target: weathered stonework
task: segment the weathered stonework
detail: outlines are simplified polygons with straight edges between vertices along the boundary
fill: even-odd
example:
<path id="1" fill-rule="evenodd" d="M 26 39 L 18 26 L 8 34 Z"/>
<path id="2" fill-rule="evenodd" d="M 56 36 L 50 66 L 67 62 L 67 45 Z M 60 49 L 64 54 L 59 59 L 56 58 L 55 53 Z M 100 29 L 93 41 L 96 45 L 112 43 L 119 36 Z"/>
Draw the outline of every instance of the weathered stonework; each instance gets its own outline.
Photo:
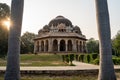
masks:
<path id="1" fill-rule="evenodd" d="M 44 26 L 42 30 L 41 28 L 38 33 L 38 35 L 34 40 L 34 53 L 44 53 L 42 52 L 49 53 L 64 53 L 62 52 L 69 53 L 86 53 L 87 49 L 86 51 L 86 38 L 82 33 L 79 27 L 77 26 L 73 26 L 71 22 L 71 21 L 66 18 L 65 18 L 62 16 L 57 16 L 57 17 L 49 22 L 49 24 Z"/>

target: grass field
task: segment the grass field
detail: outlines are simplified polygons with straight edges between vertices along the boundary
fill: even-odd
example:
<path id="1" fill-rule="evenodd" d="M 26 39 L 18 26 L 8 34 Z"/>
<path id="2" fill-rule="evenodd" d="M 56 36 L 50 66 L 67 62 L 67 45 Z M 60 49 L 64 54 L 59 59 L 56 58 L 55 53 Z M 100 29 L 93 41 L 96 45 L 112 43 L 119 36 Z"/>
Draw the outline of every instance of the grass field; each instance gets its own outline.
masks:
<path id="1" fill-rule="evenodd" d="M 37 67 L 42 66 L 67 66 L 69 65 L 65 63 L 63 62 L 62 61 L 62 57 L 61 56 L 56 54 L 57 55 L 53 54 L 42 54 L 38 55 L 30 54 L 24 54 L 20 55 L 20 65 L 23 66 L 39 66 Z M 0 66 L 6 66 L 6 58 L 0 58 Z"/>

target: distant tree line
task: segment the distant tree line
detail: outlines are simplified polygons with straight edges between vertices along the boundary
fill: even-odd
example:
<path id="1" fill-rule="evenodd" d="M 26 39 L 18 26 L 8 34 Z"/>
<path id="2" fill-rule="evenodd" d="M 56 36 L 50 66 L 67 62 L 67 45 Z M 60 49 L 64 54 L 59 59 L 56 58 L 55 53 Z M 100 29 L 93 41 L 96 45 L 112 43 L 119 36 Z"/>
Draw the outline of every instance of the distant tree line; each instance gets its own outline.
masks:
<path id="1" fill-rule="evenodd" d="M 120 56 L 120 29 L 115 36 L 111 41 L 112 49 L 112 54 L 116 56 Z M 91 38 L 89 39 L 88 39 L 87 43 L 87 47 L 88 53 L 99 53 L 99 41 L 94 39 L 95 38 Z"/>

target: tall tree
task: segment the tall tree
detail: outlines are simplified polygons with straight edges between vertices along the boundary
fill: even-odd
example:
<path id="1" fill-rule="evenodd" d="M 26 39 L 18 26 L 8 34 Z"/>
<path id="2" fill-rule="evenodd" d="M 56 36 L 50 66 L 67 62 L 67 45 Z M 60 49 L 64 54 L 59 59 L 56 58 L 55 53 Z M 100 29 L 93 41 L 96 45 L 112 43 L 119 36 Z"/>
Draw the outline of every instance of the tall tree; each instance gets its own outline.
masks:
<path id="1" fill-rule="evenodd" d="M 93 39 L 95 38 L 90 38 L 89 40 L 88 38 L 87 45 L 86 43 L 87 47 L 88 53 L 99 53 L 99 44 L 98 40 Z"/>
<path id="2" fill-rule="evenodd" d="M 20 66 L 19 64 L 20 60 L 19 62 L 20 48 L 20 42 L 21 28 L 22 24 L 23 8 L 24 0 L 12 0 L 11 11 L 11 19 L 12 25 L 11 25 L 9 34 L 8 47 L 7 63 L 7 67 L 5 75 L 5 80 L 20 80 Z"/>
<path id="3" fill-rule="evenodd" d="M 120 29 L 117 33 L 117 34 L 113 40 L 112 41 L 113 50 L 114 50 L 116 56 L 120 56 Z"/>
<path id="4" fill-rule="evenodd" d="M 96 4 L 97 21 L 98 29 L 99 38 L 100 48 L 100 66 L 98 80 L 116 80 L 115 71 L 114 73 L 114 68 L 112 60 L 112 54 L 111 39 L 110 27 L 109 16 L 108 7 L 107 0 L 95 0 Z"/>
<path id="5" fill-rule="evenodd" d="M 22 35 L 21 40 L 21 44 L 22 42 L 21 47 L 21 53 L 24 53 L 22 54 L 27 53 L 33 53 L 34 47 L 34 41 L 33 40 L 36 36 L 34 33 L 26 32 Z"/>
<path id="6" fill-rule="evenodd" d="M 0 3 L 0 55 L 2 56 L 6 54 L 7 53 L 8 43 L 8 30 L 5 24 L 4 25 L 4 21 L 6 21 L 10 16 L 10 9 L 8 5 L 4 3 Z"/>

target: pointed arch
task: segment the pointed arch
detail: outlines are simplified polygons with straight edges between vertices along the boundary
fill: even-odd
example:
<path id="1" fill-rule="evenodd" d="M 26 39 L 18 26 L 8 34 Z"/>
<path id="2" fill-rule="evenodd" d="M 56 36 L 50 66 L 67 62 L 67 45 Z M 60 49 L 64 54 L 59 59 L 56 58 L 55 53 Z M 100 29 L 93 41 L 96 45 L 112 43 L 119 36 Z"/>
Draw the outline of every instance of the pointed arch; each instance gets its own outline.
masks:
<path id="1" fill-rule="evenodd" d="M 58 41 L 55 39 L 53 42 L 53 51 L 58 51 Z"/>
<path id="2" fill-rule="evenodd" d="M 61 40 L 60 43 L 60 51 L 65 51 L 66 49 L 65 40 Z"/>
<path id="3" fill-rule="evenodd" d="M 68 51 L 72 51 L 72 41 L 70 40 L 68 40 Z"/>

